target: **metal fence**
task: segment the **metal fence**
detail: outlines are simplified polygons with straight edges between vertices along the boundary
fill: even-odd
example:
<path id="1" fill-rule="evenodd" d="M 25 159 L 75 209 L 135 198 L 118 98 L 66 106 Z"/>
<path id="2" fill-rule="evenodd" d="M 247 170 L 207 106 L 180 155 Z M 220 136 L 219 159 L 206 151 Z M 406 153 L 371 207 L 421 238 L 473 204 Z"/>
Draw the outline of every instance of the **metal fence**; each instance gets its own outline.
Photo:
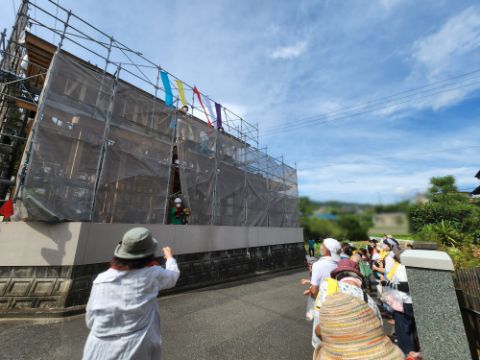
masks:
<path id="1" fill-rule="evenodd" d="M 455 286 L 464 324 L 471 350 L 472 359 L 478 360 L 480 352 L 480 268 L 474 268 L 472 269 L 460 269 L 456 270 L 454 277 Z"/>

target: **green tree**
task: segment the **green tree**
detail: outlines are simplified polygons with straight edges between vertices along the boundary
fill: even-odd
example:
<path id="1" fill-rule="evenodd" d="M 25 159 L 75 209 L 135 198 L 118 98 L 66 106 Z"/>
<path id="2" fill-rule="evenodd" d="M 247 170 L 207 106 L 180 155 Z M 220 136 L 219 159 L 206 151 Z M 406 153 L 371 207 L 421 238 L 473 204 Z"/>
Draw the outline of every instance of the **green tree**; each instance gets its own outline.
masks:
<path id="1" fill-rule="evenodd" d="M 304 233 L 307 238 L 313 238 L 315 239 L 320 238 L 322 239 L 328 237 L 340 238 L 342 235 L 342 231 L 336 223 L 332 221 L 312 217 L 305 221 L 303 226 L 304 230 Z"/>
<path id="2" fill-rule="evenodd" d="M 431 186 L 428 191 L 431 196 L 439 194 L 443 194 L 454 193 L 458 191 L 458 189 L 455 183 L 455 178 L 451 175 L 440 177 L 434 177 L 430 179 Z"/>
<path id="3" fill-rule="evenodd" d="M 359 241 L 368 239 L 367 230 L 369 229 L 362 226 L 358 216 L 349 214 L 347 215 L 341 215 L 338 221 L 338 225 L 344 232 L 344 237 L 348 240 L 355 241 Z"/>
<path id="4" fill-rule="evenodd" d="M 457 187 L 453 176 L 432 177 L 429 192 L 429 201 L 424 204 L 416 204 L 410 207 L 408 214 L 411 230 L 415 235 L 415 239 L 437 242 L 441 248 L 449 253 L 457 266 L 474 266 L 480 264 L 480 259 L 472 254 L 477 252 L 474 245 L 479 243 L 480 237 L 480 206 L 464 195 L 457 193 Z"/>
<path id="5" fill-rule="evenodd" d="M 385 213 L 402 212 L 406 213 L 408 211 L 410 204 L 409 200 L 406 200 L 392 204 L 378 205 L 374 205 L 374 211 L 377 213 Z"/>
<path id="6" fill-rule="evenodd" d="M 302 217 L 307 217 L 312 216 L 316 208 L 316 206 L 308 197 L 304 196 L 299 198 L 299 206 L 300 212 Z"/>

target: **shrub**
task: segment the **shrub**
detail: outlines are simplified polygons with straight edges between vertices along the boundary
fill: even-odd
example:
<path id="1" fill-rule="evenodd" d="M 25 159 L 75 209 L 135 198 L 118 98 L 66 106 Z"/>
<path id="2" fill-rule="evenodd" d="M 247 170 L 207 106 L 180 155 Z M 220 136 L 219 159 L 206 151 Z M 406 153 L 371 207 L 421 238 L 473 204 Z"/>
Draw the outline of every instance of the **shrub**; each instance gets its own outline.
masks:
<path id="1" fill-rule="evenodd" d="M 428 202 L 424 204 L 418 204 L 411 206 L 408 213 L 410 228 L 410 232 L 417 232 L 421 230 L 424 225 L 432 224 L 436 224 L 442 221 L 447 221 L 451 223 L 455 223 L 462 228 L 469 227 L 475 223 L 474 218 L 480 216 L 480 214 L 477 207 L 471 204 L 458 202 L 451 203 L 433 202 Z M 465 231 L 469 229 L 461 229 Z"/>
<path id="2" fill-rule="evenodd" d="M 437 242 L 442 250 L 446 251 L 451 257 L 457 267 L 467 267 L 480 265 L 480 249 L 475 245 L 480 243 L 480 206 L 464 195 L 457 192 L 454 178 L 450 176 L 438 178 L 432 178 L 429 193 L 429 201 L 424 204 L 417 204 L 410 207 L 408 214 L 411 230 L 416 233 L 415 238 L 420 240 Z"/>
<path id="3" fill-rule="evenodd" d="M 344 231 L 344 236 L 347 240 L 356 241 L 360 241 L 368 239 L 367 228 L 362 225 L 358 217 L 354 215 L 343 215 L 338 219 L 338 224 Z"/>
<path id="4" fill-rule="evenodd" d="M 331 237 L 338 238 L 342 236 L 342 231 L 337 224 L 331 221 L 322 219 L 314 218 L 303 219 L 302 226 L 304 229 L 305 236 L 308 238 L 322 238 Z"/>
<path id="5" fill-rule="evenodd" d="M 471 243 L 471 238 L 470 236 L 459 231 L 457 223 L 443 220 L 438 223 L 425 225 L 417 234 L 416 238 L 424 241 L 435 242 L 441 245 L 452 247 L 459 247 L 463 244 Z"/>

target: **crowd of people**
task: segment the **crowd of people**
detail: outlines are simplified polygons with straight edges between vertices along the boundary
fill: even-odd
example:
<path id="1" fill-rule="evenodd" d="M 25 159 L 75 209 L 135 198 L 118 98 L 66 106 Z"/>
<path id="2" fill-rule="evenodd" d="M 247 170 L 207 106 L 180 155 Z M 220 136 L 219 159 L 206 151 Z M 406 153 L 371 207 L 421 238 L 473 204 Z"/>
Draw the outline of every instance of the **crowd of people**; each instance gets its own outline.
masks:
<path id="1" fill-rule="evenodd" d="M 301 281 L 311 286 L 303 293 L 307 296 L 307 317 L 312 323 L 312 333 L 313 359 L 418 360 L 422 359 L 415 336 L 415 323 L 406 270 L 400 260 L 401 249 L 397 240 L 390 236 L 385 236 L 381 241 L 372 238 L 367 247 L 358 249 L 350 244 L 343 244 L 332 238 L 324 239 L 321 244 L 320 257 L 316 258 L 315 250 L 307 256 L 310 277 Z M 84 350 L 83 359 L 159 359 L 161 351 L 160 321 L 156 299 L 159 291 L 173 287 L 179 278 L 179 269 L 169 247 L 162 248 L 166 263 L 163 268 L 155 260 L 156 242 L 148 228 L 137 227 L 126 232 L 115 250 L 109 269 L 97 276 L 93 283 L 92 291 L 86 309 L 86 323 L 90 331 Z M 394 328 L 394 334 L 385 335 L 383 323 L 389 321 Z"/>
<path id="2" fill-rule="evenodd" d="M 303 294 L 307 296 L 307 320 L 312 321 L 312 333 L 313 359 L 363 359 L 367 360 L 384 359 L 422 359 L 417 340 L 413 308 L 405 266 L 401 264 L 400 254 L 404 250 L 393 236 L 387 234 L 381 239 L 372 238 L 365 247 L 360 248 L 348 243 L 343 244 L 332 238 L 326 238 L 321 243 L 319 258 L 315 257 L 315 241 L 309 240 L 307 261 L 310 279 L 302 279 L 302 283 L 311 285 Z M 391 334 L 385 335 L 384 323 L 388 324 L 394 329 Z"/>

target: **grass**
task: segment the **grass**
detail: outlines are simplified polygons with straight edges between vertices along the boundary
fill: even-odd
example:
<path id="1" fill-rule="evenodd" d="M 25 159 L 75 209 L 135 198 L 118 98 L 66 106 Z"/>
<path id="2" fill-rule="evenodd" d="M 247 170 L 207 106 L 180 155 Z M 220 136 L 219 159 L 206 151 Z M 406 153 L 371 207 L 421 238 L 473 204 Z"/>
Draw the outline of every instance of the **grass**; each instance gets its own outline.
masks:
<path id="1" fill-rule="evenodd" d="M 397 234 L 393 233 L 395 234 L 389 234 L 392 235 L 395 239 L 408 240 L 415 240 L 411 234 Z M 369 236 L 373 237 L 382 238 L 384 235 L 384 233 L 371 233 L 373 234 L 369 234 Z"/>
<path id="2" fill-rule="evenodd" d="M 315 255 L 315 257 L 320 257 L 321 255 L 321 243 L 315 243 L 314 251 Z M 308 243 L 305 243 L 305 248 L 307 255 L 308 253 Z"/>

